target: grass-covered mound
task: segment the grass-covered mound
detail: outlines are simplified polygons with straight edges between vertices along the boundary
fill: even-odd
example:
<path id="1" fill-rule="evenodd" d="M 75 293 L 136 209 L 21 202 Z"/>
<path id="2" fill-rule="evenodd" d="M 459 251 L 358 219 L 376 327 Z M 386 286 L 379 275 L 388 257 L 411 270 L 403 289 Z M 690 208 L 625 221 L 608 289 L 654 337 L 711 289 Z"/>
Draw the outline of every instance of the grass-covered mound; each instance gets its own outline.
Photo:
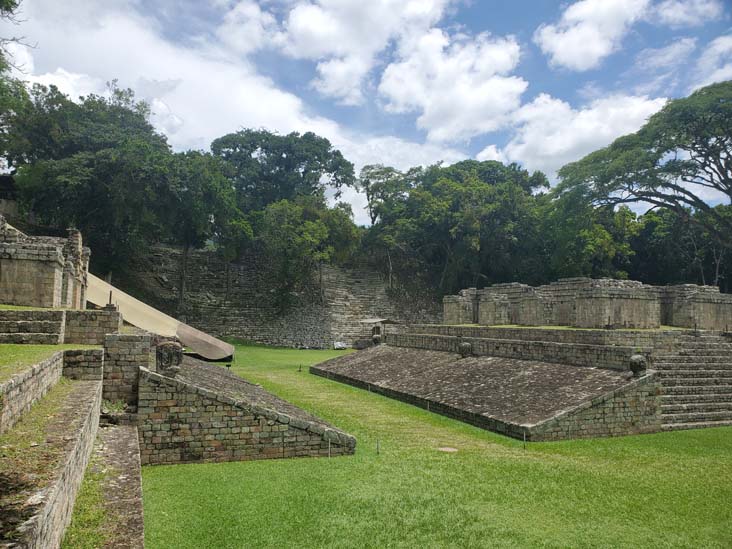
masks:
<path id="1" fill-rule="evenodd" d="M 339 354 L 331 351 L 301 351 L 238 346 L 234 371 L 356 436 L 359 444 L 353 457 L 148 467 L 143 470 L 146 542 L 147 549 L 215 547 L 611 547 L 730 547 L 732 541 L 732 427 L 620 438 L 527 444 L 487 432 L 381 396 L 307 374 L 307 366 Z"/>

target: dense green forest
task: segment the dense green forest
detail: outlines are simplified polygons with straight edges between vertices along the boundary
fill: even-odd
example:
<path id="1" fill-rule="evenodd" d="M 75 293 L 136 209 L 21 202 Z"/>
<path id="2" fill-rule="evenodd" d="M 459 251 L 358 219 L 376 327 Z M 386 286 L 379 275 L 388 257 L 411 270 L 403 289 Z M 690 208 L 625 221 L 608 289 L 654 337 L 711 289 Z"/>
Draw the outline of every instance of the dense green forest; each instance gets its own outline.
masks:
<path id="1" fill-rule="evenodd" d="M 442 295 L 465 287 L 512 281 L 541 284 L 566 276 L 606 276 L 635 279 L 654 284 L 688 282 L 718 285 L 724 291 L 732 291 L 732 164 L 732 82 L 702 88 L 686 98 L 671 101 L 640 130 L 561 169 L 559 184 L 551 187 L 544 173 L 530 173 L 517 164 L 468 160 L 449 166 L 439 164 L 402 171 L 383 165 L 364 166 L 357 175 L 353 166 L 328 140 L 312 133 L 280 135 L 264 130 L 247 129 L 216 138 L 208 151 L 176 152 L 150 122 L 150 107 L 111 82 L 108 95 L 70 98 L 54 87 L 30 86 L 10 76 L 5 61 L 0 76 L 0 161 L 16 180 L 24 213 L 38 226 L 61 228 L 79 227 L 93 251 L 92 271 L 111 276 L 148 245 L 161 242 L 179 245 L 186 251 L 206 247 L 233 262 L 249 251 L 264 255 L 277 274 L 273 284 L 284 302 L 323 263 L 346 264 L 367 262 L 382 271 L 392 285 L 418 276 Z M 351 205 L 336 201 L 345 187 L 356 187 L 367 196 L 371 226 L 355 226 Z M 641 202 L 651 209 L 638 216 L 627 204 Z"/>

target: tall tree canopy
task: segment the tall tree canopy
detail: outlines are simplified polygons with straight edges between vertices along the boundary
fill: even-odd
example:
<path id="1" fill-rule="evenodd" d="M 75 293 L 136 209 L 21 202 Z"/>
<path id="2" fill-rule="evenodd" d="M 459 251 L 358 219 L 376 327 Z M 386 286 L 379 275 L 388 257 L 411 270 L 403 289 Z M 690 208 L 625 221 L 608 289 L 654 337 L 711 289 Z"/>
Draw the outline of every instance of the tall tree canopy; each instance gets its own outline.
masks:
<path id="1" fill-rule="evenodd" d="M 213 141 L 211 147 L 213 154 L 223 159 L 229 165 L 229 174 L 237 192 L 238 203 L 242 211 L 262 210 L 269 204 L 283 200 L 292 200 L 301 196 L 315 196 L 324 201 L 326 187 L 333 188 L 338 196 L 342 187 L 353 185 L 355 181 L 353 165 L 345 159 L 339 151 L 333 148 L 329 141 L 310 132 L 301 135 L 296 132 L 285 135 L 280 135 L 264 130 L 247 129 L 221 137 Z"/>
<path id="2" fill-rule="evenodd" d="M 560 192 L 566 192 L 579 186 L 587 188 L 596 204 L 616 204 L 632 202 L 645 202 L 654 206 L 672 209 L 682 216 L 689 209 L 704 211 L 707 215 L 695 220 L 705 223 L 714 236 L 727 246 L 732 248 L 732 220 L 712 207 L 709 198 L 711 192 L 722 198 L 728 204 L 732 202 L 732 81 L 710 85 L 696 91 L 688 97 L 671 101 L 637 132 L 620 138 L 607 147 L 592 153 L 579 161 L 564 166 L 558 173 L 561 179 Z"/>

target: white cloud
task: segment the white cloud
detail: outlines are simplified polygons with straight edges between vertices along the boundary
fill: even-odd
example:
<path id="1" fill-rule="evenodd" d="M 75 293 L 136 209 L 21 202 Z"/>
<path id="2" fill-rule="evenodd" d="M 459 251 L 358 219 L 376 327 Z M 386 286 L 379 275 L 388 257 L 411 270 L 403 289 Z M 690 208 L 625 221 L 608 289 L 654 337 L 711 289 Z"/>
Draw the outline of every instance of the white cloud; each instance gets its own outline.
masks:
<path id="1" fill-rule="evenodd" d="M 699 88 L 717 82 L 732 80 L 732 33 L 718 37 L 710 43 L 702 53 L 698 61 L 696 69 L 696 77 L 694 89 Z"/>
<path id="2" fill-rule="evenodd" d="M 274 16 L 270 13 L 262 10 L 254 0 L 241 0 L 231 7 L 224 17 L 224 21 L 216 31 L 217 37 L 226 45 L 241 55 L 246 55 L 271 43 L 277 31 L 277 22 Z"/>
<path id="3" fill-rule="evenodd" d="M 476 155 L 476 159 L 480 161 L 484 161 L 493 160 L 498 161 L 503 163 L 507 162 L 507 158 L 503 151 L 499 149 L 496 145 L 492 144 L 486 147 L 482 150 Z"/>
<path id="4" fill-rule="evenodd" d="M 645 14 L 650 0 L 582 0 L 572 4 L 564 10 L 558 24 L 541 25 L 534 34 L 534 41 L 550 59 L 552 65 L 578 71 L 584 71 L 598 67 L 603 59 L 619 49 L 622 41 L 633 23 L 641 19 Z"/>
<path id="5" fill-rule="evenodd" d="M 385 68 L 378 91 L 386 101 L 385 110 L 397 113 L 420 112 L 416 125 L 428 132 L 428 139 L 436 141 L 456 141 L 498 129 L 507 122 L 509 113 L 519 107 L 521 95 L 529 84 L 523 78 L 508 75 L 518 65 L 521 47 L 513 37 L 497 38 L 484 33 L 472 39 L 462 35 L 452 37 L 439 29 L 431 29 L 399 52 L 402 58 Z"/>
<path id="6" fill-rule="evenodd" d="M 653 99 L 643 96 L 619 95 L 598 99 L 579 109 L 573 109 L 568 103 L 541 93 L 537 98 L 520 108 L 515 117 L 517 131 L 502 152 L 508 160 L 519 162 L 529 170 L 542 170 L 550 177 L 554 177 L 555 172 L 566 163 L 577 160 L 591 152 L 607 145 L 619 136 L 636 131 L 644 124 L 647 118 L 659 110 L 666 102 L 664 98 Z"/>
<path id="7" fill-rule="evenodd" d="M 25 22 L 20 29 L 29 42 L 39 44 L 35 50 L 18 49 L 26 67 L 24 76 L 27 80 L 56 84 L 72 97 L 106 91 L 106 82 L 118 77 L 120 86 L 132 88 L 152 106 L 152 120 L 158 129 L 166 133 L 175 149 L 206 149 L 214 138 L 244 128 L 264 128 L 282 133 L 312 131 L 327 138 L 360 168 L 364 164 L 382 162 L 405 168 L 412 165 L 433 163 L 441 159 L 451 163 L 465 156 L 459 151 L 430 144 L 422 144 L 391 136 L 365 135 L 355 134 L 331 119 L 313 114 L 300 98 L 279 88 L 242 57 L 229 55 L 226 47 L 198 42 L 189 47 L 165 40 L 155 20 L 141 16 L 136 10 L 134 0 L 105 4 L 103 9 L 93 0 L 74 0 L 62 6 L 53 0 L 26 0 L 23 4 Z M 350 193 L 357 221 L 366 222 L 362 198 Z"/>
<path id="8" fill-rule="evenodd" d="M 656 21 L 674 28 L 685 27 L 698 26 L 721 17 L 723 12 L 723 6 L 721 0 L 665 0 L 654 6 L 651 15 L 651 20 Z"/>
<path id="9" fill-rule="evenodd" d="M 440 20 L 451 0 L 329 0 L 303 1 L 296 1 L 283 21 L 282 30 L 274 41 L 281 45 L 284 52 L 293 58 L 316 60 L 318 76 L 312 84 L 322 94 L 339 99 L 343 104 L 356 105 L 363 103 L 363 85 L 368 75 L 378 62 L 378 54 L 386 49 L 392 42 L 409 40 L 409 36 L 418 35 Z"/>
<path id="10" fill-rule="evenodd" d="M 688 62 L 691 55 L 696 49 L 696 38 L 687 37 L 687 38 L 678 39 L 663 48 L 648 48 L 641 51 L 636 55 L 635 63 L 631 70 L 626 73 L 626 77 L 638 82 L 633 88 L 636 94 L 647 94 L 663 89 L 666 93 L 677 88 L 682 76 L 687 72 Z"/>

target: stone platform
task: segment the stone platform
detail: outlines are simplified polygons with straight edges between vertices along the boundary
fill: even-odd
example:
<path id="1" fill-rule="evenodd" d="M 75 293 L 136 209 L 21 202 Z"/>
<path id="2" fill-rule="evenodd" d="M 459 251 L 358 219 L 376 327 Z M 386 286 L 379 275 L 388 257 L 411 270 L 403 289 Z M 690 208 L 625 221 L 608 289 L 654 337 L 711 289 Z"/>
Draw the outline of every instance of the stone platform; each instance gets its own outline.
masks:
<path id="1" fill-rule="evenodd" d="M 327 361 L 310 369 L 311 373 L 383 394 L 483 428 L 525 440 L 549 440 L 652 432 L 660 429 L 660 412 L 659 387 L 654 371 L 634 379 L 630 373 L 592 367 L 484 356 L 463 358 L 456 353 L 383 345 Z"/>

